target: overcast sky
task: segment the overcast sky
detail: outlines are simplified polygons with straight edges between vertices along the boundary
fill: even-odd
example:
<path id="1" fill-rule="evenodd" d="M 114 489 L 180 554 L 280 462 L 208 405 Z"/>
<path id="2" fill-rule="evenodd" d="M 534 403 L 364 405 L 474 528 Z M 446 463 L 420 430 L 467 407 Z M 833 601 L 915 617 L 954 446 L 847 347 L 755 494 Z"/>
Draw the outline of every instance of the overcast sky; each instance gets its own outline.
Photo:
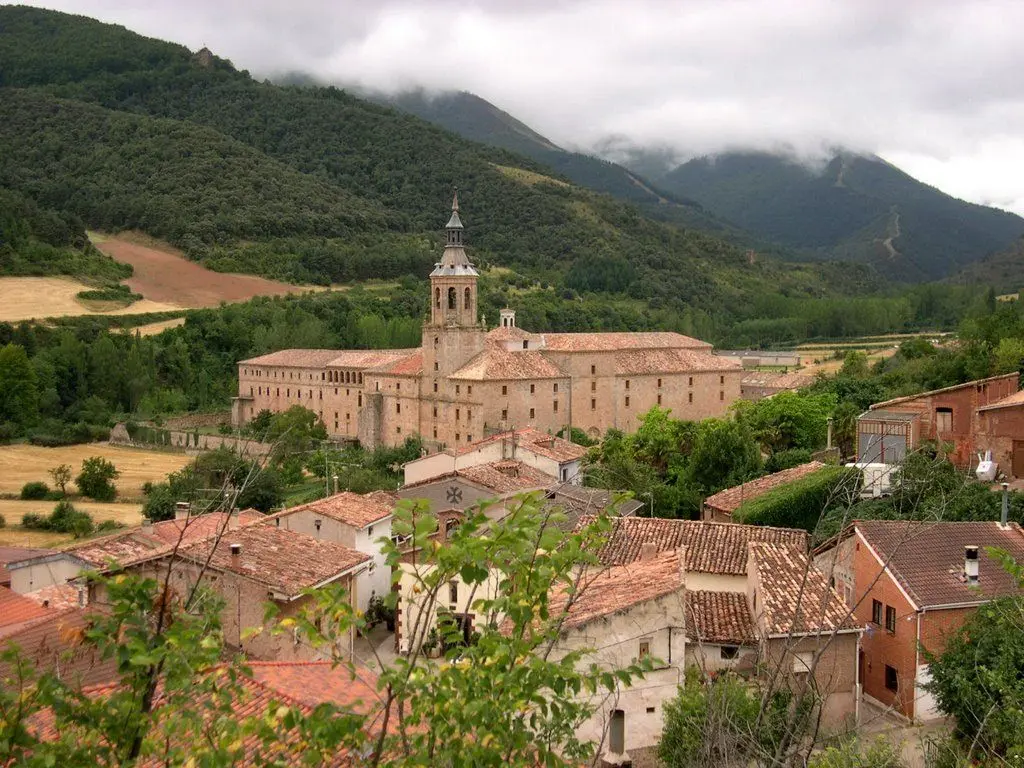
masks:
<path id="1" fill-rule="evenodd" d="M 810 156 L 833 144 L 877 153 L 921 179 L 965 199 L 1024 212 L 1024 2 L 957 0 L 778 0 L 770 3 L 741 0 L 432 0 L 428 2 L 325 0 L 51 0 L 40 5 L 89 15 L 197 49 L 204 45 L 258 76 L 298 69 L 330 80 L 392 90 L 415 86 L 468 90 L 490 100 L 562 146 L 589 148 L 613 136 L 628 144 L 674 147 L 683 157 L 726 149 L 788 147 Z"/>

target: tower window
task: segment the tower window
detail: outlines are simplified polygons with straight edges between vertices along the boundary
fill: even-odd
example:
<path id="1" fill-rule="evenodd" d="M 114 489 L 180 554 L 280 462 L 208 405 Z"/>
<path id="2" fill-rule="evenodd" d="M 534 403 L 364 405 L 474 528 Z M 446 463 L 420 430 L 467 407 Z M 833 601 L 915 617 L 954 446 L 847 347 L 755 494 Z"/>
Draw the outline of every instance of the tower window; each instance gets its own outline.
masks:
<path id="1" fill-rule="evenodd" d="M 501 412 L 501 420 L 503 421 L 507 421 L 508 417 L 508 410 L 504 408 Z"/>
<path id="2" fill-rule="evenodd" d="M 530 387 L 530 393 L 533 394 L 535 393 L 535 384 L 531 384 Z"/>
<path id="3" fill-rule="evenodd" d="M 436 418 L 438 414 L 438 410 L 436 405 L 434 406 L 433 407 L 433 417 Z"/>
<path id="4" fill-rule="evenodd" d="M 459 395 L 461 390 L 460 385 L 457 384 L 455 390 L 456 388 L 456 395 Z"/>
<path id="5" fill-rule="evenodd" d="M 630 380 L 626 379 L 628 380 L 625 380 L 625 389 L 628 390 L 630 389 Z"/>
<path id="6" fill-rule="evenodd" d="M 472 395 L 472 385 L 467 385 L 467 393 L 468 395 Z"/>
<path id="7" fill-rule="evenodd" d="M 691 403 L 693 402 L 693 393 L 691 392 L 689 393 L 688 394 L 688 402 Z"/>
<path id="8" fill-rule="evenodd" d="M 448 289 L 448 309 L 453 310 L 457 309 L 457 297 L 456 290 L 453 286 Z"/>
<path id="9" fill-rule="evenodd" d="M 455 418 L 457 422 L 460 418 L 460 409 L 456 408 L 455 413 Z"/>
<path id="10" fill-rule="evenodd" d="M 507 395 L 507 385 L 503 385 L 501 394 L 504 396 Z"/>
<path id="11" fill-rule="evenodd" d="M 438 362 L 435 361 L 433 365 L 434 369 L 434 371 L 438 371 L 439 370 L 439 366 Z"/>
<path id="12" fill-rule="evenodd" d="M 693 386 L 693 377 L 691 376 L 689 377 L 688 378 L 688 382 L 689 386 Z"/>
<path id="13" fill-rule="evenodd" d="M 437 429 L 435 426 L 433 429 L 433 438 L 436 439 L 438 435 L 437 433 Z"/>
<path id="14" fill-rule="evenodd" d="M 657 404 L 660 405 L 662 404 L 662 396 L 660 392 L 657 396 Z"/>
<path id="15" fill-rule="evenodd" d="M 401 389 L 401 384 L 400 382 L 396 382 L 396 391 L 400 391 Z"/>
<path id="16" fill-rule="evenodd" d="M 401 403 L 399 402 L 400 403 L 396 403 L 396 413 L 399 414 L 401 413 Z"/>
<path id="17" fill-rule="evenodd" d="M 725 379 L 724 375 L 721 375 L 720 378 L 720 385 L 724 385 L 725 381 Z"/>
<path id="18" fill-rule="evenodd" d="M 596 410 L 596 399 L 591 398 L 591 410 Z"/>
<path id="19" fill-rule="evenodd" d="M 720 401 L 724 401 L 724 391 L 721 391 L 720 389 Z"/>
<path id="20" fill-rule="evenodd" d="M 471 289 L 467 286 L 464 291 L 464 309 L 469 310 L 471 307 Z"/>
<path id="21" fill-rule="evenodd" d="M 558 383 L 554 383 L 553 386 L 553 392 L 557 394 L 558 392 Z"/>
<path id="22" fill-rule="evenodd" d="M 627 396 L 625 398 L 625 407 L 629 408 L 628 407 L 630 406 L 630 398 L 631 397 Z"/>
<path id="23" fill-rule="evenodd" d="M 597 384 L 596 381 L 592 381 L 591 384 L 591 392 L 595 392 L 597 388 Z"/>
<path id="24" fill-rule="evenodd" d="M 472 411 L 471 409 L 467 409 L 467 420 L 471 420 L 472 418 Z"/>
<path id="25" fill-rule="evenodd" d="M 657 387 L 660 388 L 662 387 L 662 380 L 663 379 L 659 378 L 657 380 Z"/>
<path id="26" fill-rule="evenodd" d="M 530 420 L 535 418 L 535 409 L 530 407 L 529 416 Z"/>
<path id="27" fill-rule="evenodd" d="M 558 412 L 558 401 L 554 399 L 553 404 L 553 412 Z"/>
<path id="28" fill-rule="evenodd" d="M 436 393 L 438 392 L 438 384 L 435 380 L 433 383 L 433 392 Z"/>
<path id="29" fill-rule="evenodd" d="M 590 369 L 591 375 L 595 375 L 596 373 L 596 367 L 595 365 L 591 365 L 591 371 Z"/>
<path id="30" fill-rule="evenodd" d="M 361 408 L 362 402 L 361 393 L 358 393 L 357 398 L 357 406 Z"/>
<path id="31" fill-rule="evenodd" d="M 440 309 L 441 303 L 441 295 L 440 288 L 435 288 L 435 307 Z M 435 336 L 435 344 L 437 343 L 437 339 Z"/>

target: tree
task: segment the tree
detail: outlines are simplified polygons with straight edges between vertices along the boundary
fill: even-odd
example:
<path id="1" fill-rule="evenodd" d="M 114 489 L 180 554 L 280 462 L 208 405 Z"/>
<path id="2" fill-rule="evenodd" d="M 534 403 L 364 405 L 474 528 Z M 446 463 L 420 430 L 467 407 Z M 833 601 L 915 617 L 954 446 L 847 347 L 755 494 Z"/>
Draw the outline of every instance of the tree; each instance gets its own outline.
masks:
<path id="1" fill-rule="evenodd" d="M 82 494 L 98 501 L 113 501 L 116 496 L 117 492 L 113 482 L 120 474 L 113 463 L 101 457 L 91 457 L 84 460 L 82 464 L 82 470 L 75 480 L 79 490 Z"/>
<path id="2" fill-rule="evenodd" d="M 8 344 L 0 349 L 0 423 L 6 421 L 23 426 L 31 424 L 36 420 L 38 414 L 39 398 L 35 369 L 31 364 L 24 348 L 15 344 Z"/>
<path id="3" fill-rule="evenodd" d="M 927 687 L 937 700 L 940 709 L 954 720 L 956 738 L 966 751 L 968 760 L 976 756 L 1003 765 L 1024 760 L 1024 677 L 1020 674 L 1024 666 L 1024 597 L 1014 595 L 981 605 L 959 630 L 949 637 L 941 654 L 926 653 L 931 679 Z M 1024 569 L 1002 553 L 1003 564 L 1024 587 Z"/>
<path id="4" fill-rule="evenodd" d="M 855 739 L 849 739 L 836 746 L 830 746 L 811 758 L 807 768 L 904 768 L 899 749 L 883 737 L 879 737 L 865 747 Z"/>
<path id="5" fill-rule="evenodd" d="M 266 432 L 265 441 L 274 443 L 274 463 L 279 463 L 291 457 L 311 451 L 318 443 L 327 440 L 327 429 L 314 411 L 296 405 L 283 412 L 274 415 Z"/>
<path id="6" fill-rule="evenodd" d="M 702 422 L 689 460 L 688 473 L 691 482 L 707 496 L 724 488 L 736 485 L 757 476 L 761 467 L 760 451 L 748 428 L 740 422 L 711 419 Z"/>
<path id="7" fill-rule="evenodd" d="M 66 495 L 66 486 L 71 481 L 73 472 L 71 466 L 67 464 L 61 464 L 52 468 L 48 472 L 54 483 L 59 489 L 62 495 Z"/>

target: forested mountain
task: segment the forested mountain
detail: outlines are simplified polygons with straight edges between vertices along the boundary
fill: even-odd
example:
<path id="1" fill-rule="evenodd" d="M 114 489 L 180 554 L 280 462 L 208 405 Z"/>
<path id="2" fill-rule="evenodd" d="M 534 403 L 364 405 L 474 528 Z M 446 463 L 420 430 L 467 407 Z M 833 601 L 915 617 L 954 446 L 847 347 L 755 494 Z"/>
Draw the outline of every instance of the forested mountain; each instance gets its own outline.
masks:
<path id="1" fill-rule="evenodd" d="M 433 94 L 418 89 L 393 95 L 367 91 L 366 98 L 398 108 L 474 141 L 514 152 L 551 168 L 578 185 L 611 195 L 639 206 L 647 215 L 708 231 L 731 233 L 730 225 L 710 215 L 694 200 L 670 193 L 622 165 L 591 155 L 563 149 L 495 105 L 472 93 L 451 91 Z"/>
<path id="2" fill-rule="evenodd" d="M 958 200 L 918 181 L 879 158 L 839 152 L 823 165 L 814 168 L 774 154 L 736 152 L 691 160 L 665 175 L 657 183 L 675 193 L 696 199 L 711 212 L 752 233 L 803 251 L 810 257 L 849 260 L 870 264 L 889 278 L 906 281 L 923 281 L 946 277 L 1008 245 L 1024 232 L 1024 220 L 1014 214 Z"/>
<path id="3" fill-rule="evenodd" d="M 953 282 L 993 286 L 999 294 L 1019 292 L 1024 286 L 1024 237 L 1021 237 L 1007 248 L 991 255 L 982 260 L 971 265 L 952 279 Z"/>
<path id="4" fill-rule="evenodd" d="M 0 157 L 0 183 L 50 207 L 61 207 L 96 228 L 136 227 L 163 237 L 216 268 L 256 272 L 286 279 L 321 282 L 370 276 L 422 275 L 439 249 L 437 234 L 453 184 L 459 184 L 474 252 L 480 263 L 514 268 L 514 281 L 538 281 L 569 291 L 618 293 L 664 308 L 743 318 L 750 309 L 749 297 L 779 290 L 791 296 L 825 296 L 845 288 L 862 288 L 866 275 L 847 270 L 788 265 L 750 255 L 722 239 L 648 219 L 635 208 L 568 183 L 541 165 L 515 154 L 471 142 L 416 118 L 330 88 L 286 87 L 258 82 L 205 50 L 197 53 L 86 18 L 26 7 L 0 7 L 0 94 L 4 155 Z"/>
<path id="5" fill-rule="evenodd" d="M 94 283 L 112 283 L 131 276 L 132 268 L 117 262 L 95 249 L 89 241 L 80 219 L 65 212 L 43 209 L 33 201 L 12 191 L 0 188 L 0 274 L 23 276 L 70 275 Z"/>

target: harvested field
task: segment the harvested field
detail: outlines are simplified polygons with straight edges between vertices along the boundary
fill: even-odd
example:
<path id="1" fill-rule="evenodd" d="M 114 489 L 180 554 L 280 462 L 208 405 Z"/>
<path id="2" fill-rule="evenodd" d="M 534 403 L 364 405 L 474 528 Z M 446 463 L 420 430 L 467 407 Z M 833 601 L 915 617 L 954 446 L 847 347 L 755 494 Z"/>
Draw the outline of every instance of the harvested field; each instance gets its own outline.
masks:
<path id="1" fill-rule="evenodd" d="M 148 299 L 137 301 L 126 307 L 115 308 L 108 311 L 98 311 L 86 305 L 107 305 L 102 302 L 83 302 L 76 297 L 79 292 L 92 289 L 91 287 L 70 278 L 56 277 L 1 277 L 0 282 L 0 321 L 10 322 L 51 317 L 78 316 L 91 314 L 122 315 L 140 314 L 178 309 L 176 305 L 159 303 Z"/>
<path id="2" fill-rule="evenodd" d="M 52 501 L 27 501 L 0 499 L 0 515 L 7 521 L 7 526 L 0 529 L 0 546 L 25 546 L 54 547 L 72 540 L 72 535 L 23 529 L 20 525 L 21 517 L 27 513 L 50 515 L 56 503 Z M 142 521 L 141 504 L 133 503 L 102 503 L 76 501 L 72 502 L 77 510 L 88 512 L 97 524 L 107 520 L 115 520 L 127 526 L 139 525 Z"/>
<path id="3" fill-rule="evenodd" d="M 31 481 L 43 481 L 53 485 L 47 470 L 61 464 L 69 464 L 76 476 L 80 470 L 83 459 L 100 455 L 112 462 L 121 474 L 115 481 L 120 497 L 127 499 L 142 499 L 142 485 L 146 482 L 162 482 L 170 472 L 178 471 L 190 462 L 191 458 L 185 455 L 146 450 L 100 443 L 87 444 L 53 448 L 48 448 L 24 444 L 0 446 L 0 494 L 18 494 L 25 483 Z"/>
<path id="4" fill-rule="evenodd" d="M 166 330 L 184 325 L 186 318 L 182 317 L 178 317 L 143 325 L 121 329 L 120 332 L 134 335 L 137 333 L 142 336 L 147 336 L 156 335 Z"/>
<path id="5" fill-rule="evenodd" d="M 179 307 L 193 308 L 214 307 L 223 302 L 236 302 L 245 301 L 257 296 L 298 293 L 311 288 L 274 281 L 250 275 L 232 274 L 214 272 L 188 259 L 171 247 L 131 233 L 123 233 L 115 236 L 92 236 L 96 247 L 119 262 L 130 264 L 134 269 L 134 275 L 124 283 L 132 290 L 154 301 L 172 303 Z"/>

